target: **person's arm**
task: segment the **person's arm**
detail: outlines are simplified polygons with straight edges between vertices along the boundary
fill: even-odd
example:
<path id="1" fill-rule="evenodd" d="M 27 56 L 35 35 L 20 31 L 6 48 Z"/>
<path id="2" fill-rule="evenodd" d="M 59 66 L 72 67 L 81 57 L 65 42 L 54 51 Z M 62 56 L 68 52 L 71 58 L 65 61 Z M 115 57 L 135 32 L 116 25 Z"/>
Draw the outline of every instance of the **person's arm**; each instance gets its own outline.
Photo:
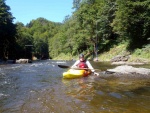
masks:
<path id="1" fill-rule="evenodd" d="M 93 75 L 97 75 L 98 77 L 99 74 L 95 72 L 94 68 L 92 66 L 89 61 L 86 61 L 86 63 L 89 69 L 91 69 L 91 71 L 95 74 Z"/>
<path id="2" fill-rule="evenodd" d="M 78 65 L 80 61 L 78 60 L 70 67 L 75 68 L 77 68 L 77 64 Z"/>
<path id="3" fill-rule="evenodd" d="M 94 68 L 92 66 L 89 61 L 86 61 L 86 63 L 89 69 L 91 69 L 92 72 L 95 72 Z"/>

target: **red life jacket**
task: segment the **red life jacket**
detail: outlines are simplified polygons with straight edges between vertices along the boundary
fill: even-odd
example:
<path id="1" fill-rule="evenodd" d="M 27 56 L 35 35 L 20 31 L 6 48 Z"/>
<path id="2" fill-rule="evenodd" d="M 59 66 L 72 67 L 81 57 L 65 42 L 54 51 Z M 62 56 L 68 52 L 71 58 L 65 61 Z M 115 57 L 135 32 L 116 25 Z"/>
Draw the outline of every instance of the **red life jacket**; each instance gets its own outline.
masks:
<path id="1" fill-rule="evenodd" d="M 84 62 L 80 62 L 78 65 L 79 68 L 88 68 L 87 64 Z"/>

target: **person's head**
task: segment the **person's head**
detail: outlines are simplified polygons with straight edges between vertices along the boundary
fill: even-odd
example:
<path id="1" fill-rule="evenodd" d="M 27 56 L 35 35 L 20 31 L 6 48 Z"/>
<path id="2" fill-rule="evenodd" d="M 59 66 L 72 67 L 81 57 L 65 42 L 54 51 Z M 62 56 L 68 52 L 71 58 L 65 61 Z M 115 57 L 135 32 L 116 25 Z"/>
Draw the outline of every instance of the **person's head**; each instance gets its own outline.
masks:
<path id="1" fill-rule="evenodd" d="M 84 56 L 85 55 L 81 54 L 79 55 L 79 59 L 81 62 L 85 60 Z"/>

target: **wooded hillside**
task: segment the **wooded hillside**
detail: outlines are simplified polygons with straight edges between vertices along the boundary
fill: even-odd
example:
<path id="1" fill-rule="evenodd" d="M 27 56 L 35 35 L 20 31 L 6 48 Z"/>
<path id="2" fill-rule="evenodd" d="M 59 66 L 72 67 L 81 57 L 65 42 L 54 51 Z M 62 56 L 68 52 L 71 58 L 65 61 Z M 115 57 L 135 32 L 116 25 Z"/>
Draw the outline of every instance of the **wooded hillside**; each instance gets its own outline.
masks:
<path id="1" fill-rule="evenodd" d="M 104 52 L 108 51 L 113 47 L 122 43 L 127 43 L 126 50 L 132 54 L 135 50 L 139 49 L 146 48 L 147 54 L 150 53 L 150 1 L 148 0 L 95 0 L 73 0 L 73 5 L 74 11 L 72 15 L 66 16 L 62 23 L 53 22 L 42 17 L 37 18 L 36 20 L 32 20 L 26 25 L 20 22 L 13 24 L 13 17 L 10 11 L 10 7 L 6 5 L 5 0 L 0 0 L 0 59 L 8 59 L 27 58 L 31 58 L 31 55 L 44 59 L 50 58 L 54 58 L 63 53 L 66 54 L 70 54 L 71 56 L 75 56 L 81 53 L 91 56 L 99 55 Z"/>

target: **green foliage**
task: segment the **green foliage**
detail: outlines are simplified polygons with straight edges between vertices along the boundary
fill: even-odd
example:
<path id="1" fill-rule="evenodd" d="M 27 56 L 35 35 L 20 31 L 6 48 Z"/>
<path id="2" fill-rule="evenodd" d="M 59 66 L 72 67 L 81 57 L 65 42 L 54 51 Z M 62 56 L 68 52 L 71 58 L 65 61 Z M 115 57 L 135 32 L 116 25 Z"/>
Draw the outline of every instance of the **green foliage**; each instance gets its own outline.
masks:
<path id="1" fill-rule="evenodd" d="M 145 46 L 141 49 L 137 48 L 134 52 L 133 55 L 139 57 L 139 56 L 143 58 L 146 58 L 150 60 L 150 44 Z"/>
<path id="2" fill-rule="evenodd" d="M 130 57 L 130 62 L 134 62 L 132 61 L 137 62 L 146 62 L 146 63 L 150 62 L 150 44 L 143 46 L 143 48 L 141 49 L 138 48 L 134 50 L 136 51 L 133 52 L 131 59 Z"/>
<path id="3" fill-rule="evenodd" d="M 47 20 L 43 18 L 39 18 L 35 20 L 33 20 L 27 25 L 28 31 L 29 34 L 32 35 L 33 39 L 33 43 L 34 47 L 33 51 L 36 56 L 38 56 L 38 58 L 42 57 L 47 58 L 49 58 L 49 52 L 50 52 L 52 51 L 48 49 L 51 48 L 48 46 L 51 46 L 51 43 L 49 43 L 49 40 L 56 35 L 59 30 L 59 27 L 62 25 L 59 23 L 55 23 Z"/>
<path id="4" fill-rule="evenodd" d="M 130 40 L 130 42 L 128 48 L 128 49 L 133 51 L 134 49 L 138 48 L 142 48 L 142 46 L 149 43 L 148 40 L 148 39 L 150 36 L 150 17 L 149 19 L 150 11 L 150 1 L 148 0 L 135 0 L 137 1 L 128 0 L 124 1 L 118 0 L 116 1 L 117 5 L 117 10 L 115 15 L 116 15 L 115 19 L 114 19 L 112 24 L 111 24 L 113 28 L 114 32 L 115 32 L 121 36 L 126 36 L 127 39 L 125 40 Z"/>
<path id="5" fill-rule="evenodd" d="M 15 43 L 15 38 L 16 30 L 15 25 L 11 22 L 13 22 L 13 17 L 11 13 L 9 12 L 10 8 L 10 7 L 5 4 L 5 0 L 0 0 L 0 59 L 5 59 L 11 56 L 12 52 L 13 50 L 14 52 L 14 48 L 13 46 Z"/>
<path id="6" fill-rule="evenodd" d="M 32 55 L 36 56 L 36 57 L 41 59 L 49 58 L 49 46 L 52 45 L 48 43 L 51 38 L 58 32 L 59 26 L 61 26 L 61 24 L 59 23 L 55 23 L 47 20 L 43 18 L 39 18 L 35 20 L 33 20 L 28 24 L 25 26 L 21 23 L 16 23 L 17 27 L 17 46 L 15 47 L 19 48 L 17 50 L 18 54 L 17 57 L 21 57 L 25 58 L 26 57 L 27 59 L 27 55 L 25 54 L 31 54 L 32 51 Z M 25 46 L 28 45 L 33 45 L 32 48 L 30 47 Z"/>
<path id="7" fill-rule="evenodd" d="M 132 52 L 136 55 L 140 55 L 144 54 L 148 59 L 149 55 L 143 52 L 145 51 L 149 51 L 149 46 L 147 46 L 150 42 L 149 43 L 150 33 L 150 17 L 149 19 L 150 11 L 150 0 L 135 0 L 137 1 L 129 0 L 73 0 L 73 7 L 75 10 L 71 16 L 67 15 L 62 23 L 58 23 L 52 22 L 41 17 L 35 20 L 31 20 L 25 27 L 22 23 L 16 23 L 17 33 L 16 35 L 15 26 L 12 24 L 13 18 L 10 12 L 9 13 L 10 8 L 5 4 L 4 0 L 0 0 L 0 36 L 3 36 L 0 39 L 0 45 L 5 45 L 4 48 L 0 47 L 0 52 L 4 54 L 9 50 L 9 45 L 11 48 L 11 44 L 14 44 L 16 49 L 17 54 L 16 58 L 25 57 L 25 52 L 27 51 L 27 47 L 24 45 L 33 45 L 33 48 L 29 50 L 34 55 L 39 58 L 48 58 L 50 57 L 55 58 L 61 55 L 70 55 L 69 58 L 73 58 L 73 56 L 77 56 L 81 53 L 87 54 L 89 56 L 94 54 L 98 51 L 99 54 L 110 50 L 114 51 L 109 53 L 109 58 L 114 55 L 121 54 L 122 49 L 125 53 L 126 50 Z M 125 46 L 119 46 L 115 49 L 111 49 L 117 45 L 125 42 Z"/>

